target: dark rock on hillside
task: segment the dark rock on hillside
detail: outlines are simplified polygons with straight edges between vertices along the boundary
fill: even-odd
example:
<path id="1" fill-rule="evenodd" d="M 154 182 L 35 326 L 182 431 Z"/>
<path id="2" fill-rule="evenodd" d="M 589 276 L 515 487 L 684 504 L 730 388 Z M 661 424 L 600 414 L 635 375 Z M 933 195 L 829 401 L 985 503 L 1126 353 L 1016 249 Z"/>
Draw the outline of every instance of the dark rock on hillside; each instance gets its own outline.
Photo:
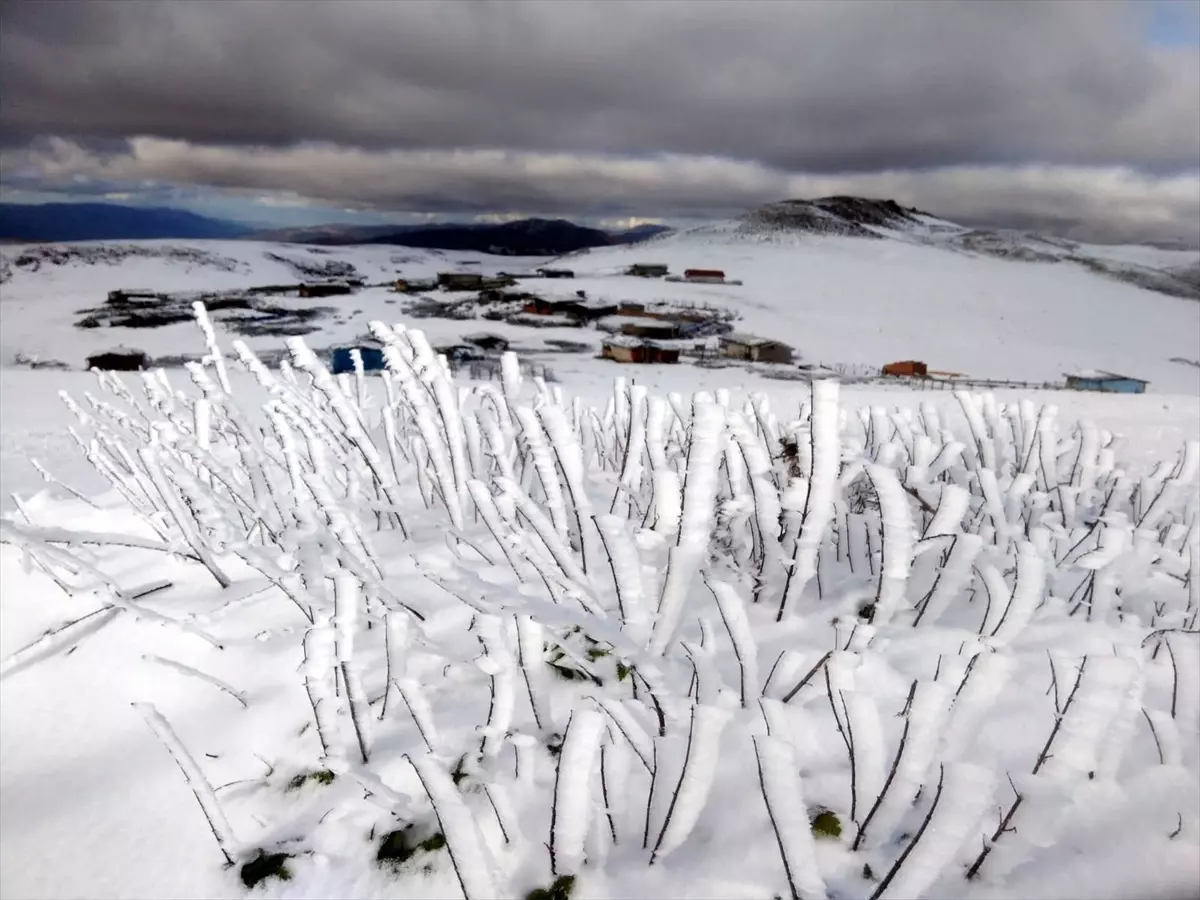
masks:
<path id="1" fill-rule="evenodd" d="M 810 200 L 792 199 L 766 205 L 751 211 L 742 217 L 742 227 L 751 231 L 797 231 L 818 234 L 874 238 L 884 237 L 877 229 L 906 230 L 921 224 L 918 215 L 926 215 L 915 209 L 905 208 L 894 201 L 846 196 L 834 196 Z"/>
<path id="2" fill-rule="evenodd" d="M 148 246 L 128 244 L 81 245 L 61 244 L 45 244 L 26 248 L 12 255 L 6 254 L 0 261 L 0 283 L 11 277 L 15 269 L 34 273 L 43 268 L 66 266 L 117 265 L 130 258 L 167 260 L 188 266 L 249 274 L 249 267 L 236 259 L 193 247 L 181 246 Z"/>

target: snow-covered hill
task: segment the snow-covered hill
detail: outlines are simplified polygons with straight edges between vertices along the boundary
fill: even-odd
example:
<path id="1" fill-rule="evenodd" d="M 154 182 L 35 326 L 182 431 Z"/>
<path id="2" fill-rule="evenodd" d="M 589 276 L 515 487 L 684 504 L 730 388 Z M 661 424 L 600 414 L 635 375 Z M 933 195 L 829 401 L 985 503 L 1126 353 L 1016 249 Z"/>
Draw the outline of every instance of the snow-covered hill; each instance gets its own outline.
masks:
<path id="1" fill-rule="evenodd" d="M 593 298 L 718 304 L 736 310 L 742 319 L 737 328 L 786 341 L 808 362 L 876 367 L 897 359 L 922 359 L 932 368 L 983 378 L 1038 382 L 1060 381 L 1065 371 L 1102 368 L 1147 380 L 1153 393 L 1200 394 L 1200 369 L 1173 360 L 1199 358 L 1200 304 L 1096 274 L 1101 264 L 1159 270 L 1198 265 L 1196 254 L 1139 247 L 1088 247 L 1096 262 L 1091 268 L 1068 261 L 1029 261 L 1031 254 L 1078 254 L 1080 245 L 1051 240 L 1017 242 L 1023 253 L 967 249 L 968 233 L 959 231 L 956 246 L 948 243 L 951 225 L 914 212 L 898 239 L 874 240 L 777 228 L 751 228 L 746 221 L 716 224 L 628 246 L 599 248 L 562 258 L 578 278 L 529 282 L 525 288 L 550 296 L 572 296 L 581 289 Z M 11 365 L 19 353 L 81 366 L 87 355 L 124 343 L 158 357 L 194 352 L 194 327 L 186 322 L 155 328 L 78 328 L 79 311 L 102 304 L 109 290 L 212 291 L 309 280 L 322 275 L 359 278 L 377 286 L 400 275 L 422 278 L 443 270 L 528 271 L 544 260 L 382 246 L 323 247 L 252 242 L 156 242 L 13 246 L 0 250 L 1 365 Z M 404 300 L 384 287 L 368 287 L 351 296 L 277 301 L 290 307 L 322 306 L 329 311 L 309 339 L 314 347 L 328 347 L 364 333 L 371 319 L 403 320 Z M 439 341 L 473 330 L 497 331 L 524 347 L 542 347 L 547 339 L 567 338 L 599 347 L 600 333 L 573 329 L 525 329 L 501 323 L 422 319 L 418 325 Z M 691 267 L 717 267 L 743 284 L 695 284 L 633 278 L 623 274 L 629 263 L 666 262 L 675 273 Z M 560 375 L 582 380 L 611 377 L 611 365 L 573 358 L 555 366 Z M 280 350 L 283 337 L 262 336 L 248 341 L 258 351 Z M 713 379 L 687 368 L 685 381 Z"/>
<path id="2" fill-rule="evenodd" d="M 810 200 L 788 200 L 770 204 L 748 212 L 736 222 L 736 234 L 760 237 L 784 235 L 833 235 L 928 244 L 953 251 L 1028 262 L 1066 262 L 1080 265 L 1098 274 L 1164 294 L 1200 301 L 1200 253 L 1195 250 L 1165 250 L 1158 247 L 1093 245 L 1032 232 L 967 227 L 888 200 L 837 196 Z"/>

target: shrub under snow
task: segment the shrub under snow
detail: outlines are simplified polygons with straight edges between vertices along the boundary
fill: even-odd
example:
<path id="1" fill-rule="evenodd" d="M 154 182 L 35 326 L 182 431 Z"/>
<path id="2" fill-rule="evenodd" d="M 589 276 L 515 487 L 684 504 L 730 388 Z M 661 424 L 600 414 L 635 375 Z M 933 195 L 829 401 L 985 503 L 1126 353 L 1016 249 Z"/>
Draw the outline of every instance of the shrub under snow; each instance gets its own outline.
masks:
<path id="1" fill-rule="evenodd" d="M 370 866 L 390 880 L 452 878 L 466 897 L 711 896 L 869 897 L 994 896 L 1062 856 L 1102 867 L 1130 838 L 1163 854 L 1200 840 L 1197 775 L 1200 749 L 1200 444 L 1138 478 L 1124 470 L 1114 436 L 1086 424 L 1061 426 L 1053 408 L 960 394 L 964 424 L 941 422 L 935 409 L 843 411 L 836 382 L 814 382 L 795 420 L 783 419 L 760 397 L 654 395 L 619 378 L 604 409 L 591 408 L 538 379 L 526 384 L 511 354 L 500 386 L 459 384 L 419 331 L 374 323 L 389 365 L 382 377 L 331 374 L 298 337 L 290 343 L 292 361 L 271 372 L 240 342 L 226 359 L 199 308 L 209 356 L 190 367 L 193 391 L 170 384 L 164 371 L 143 373 L 138 389 L 102 373 L 99 394 L 73 401 L 80 447 L 145 527 L 127 534 L 94 534 L 4 520 L 3 536 L 66 590 L 104 596 L 96 616 L 49 635 L 2 662 L 6 677 L 74 644 L 122 613 L 186 633 L 204 653 L 157 661 L 230 696 L 229 729 L 259 716 L 256 743 L 243 749 L 239 790 L 219 791 L 176 727 L 150 703 L 137 708 L 179 765 L 224 854 L 248 884 L 312 875 L 351 885 Z M 158 553 L 158 581 L 135 589 L 122 584 L 83 545 Z M 239 658 L 255 690 L 208 674 L 204 659 Z M 1146 891 L 1189 876 L 1147 867 Z M 320 803 L 286 802 L 296 792 L 320 792 Z"/>

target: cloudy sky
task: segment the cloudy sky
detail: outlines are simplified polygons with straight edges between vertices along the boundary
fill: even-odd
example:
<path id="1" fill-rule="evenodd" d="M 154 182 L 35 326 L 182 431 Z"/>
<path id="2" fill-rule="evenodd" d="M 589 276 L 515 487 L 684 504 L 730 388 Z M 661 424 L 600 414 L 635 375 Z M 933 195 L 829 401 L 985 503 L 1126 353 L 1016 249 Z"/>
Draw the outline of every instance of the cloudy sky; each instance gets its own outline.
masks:
<path id="1" fill-rule="evenodd" d="M 554 215 L 596 222 L 659 220 L 678 222 L 733 214 L 775 199 L 843 193 L 888 197 L 961 221 L 1047 229 L 1077 237 L 1200 241 L 1200 0 L 796 0 L 170 0 L 0 0 L 0 185 L 5 200 L 100 199 L 173 206 L 254 222 L 289 223 Z"/>

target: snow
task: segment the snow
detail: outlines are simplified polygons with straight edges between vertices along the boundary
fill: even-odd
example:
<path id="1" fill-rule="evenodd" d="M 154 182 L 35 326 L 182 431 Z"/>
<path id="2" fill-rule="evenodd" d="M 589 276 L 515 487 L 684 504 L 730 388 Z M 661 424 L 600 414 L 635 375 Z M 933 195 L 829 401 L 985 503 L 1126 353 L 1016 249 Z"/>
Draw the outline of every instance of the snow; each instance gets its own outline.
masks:
<path id="1" fill-rule="evenodd" d="M 839 364 L 914 357 L 980 375 L 1038 380 L 1078 366 L 1105 366 L 1151 379 L 1147 395 L 1004 390 L 982 399 L 888 385 L 794 386 L 739 368 L 640 366 L 634 375 L 587 354 L 552 356 L 557 384 L 540 383 L 503 358 L 504 382 L 452 380 L 428 345 L 480 329 L 478 322 L 404 319 L 401 297 L 381 288 L 313 302 L 363 311 L 327 321 L 306 343 L 317 349 L 367 332 L 370 318 L 410 327 L 376 329 L 393 369 L 386 377 L 327 379 L 304 351 L 296 359 L 318 373 L 315 395 L 304 371 L 245 373 L 219 316 L 211 317 L 231 393 L 210 360 L 206 403 L 181 369 L 169 383 L 122 377 L 155 424 L 153 447 L 121 446 L 157 480 L 128 484 L 177 497 L 167 516 L 139 517 L 86 460 L 69 429 L 91 435 L 58 397 L 64 391 L 122 441 L 130 438 L 86 398 L 127 407 L 90 373 L 13 367 L 17 351 L 70 360 L 134 337 L 73 328 L 74 313 L 112 289 L 197 290 L 299 280 L 288 259 L 350 261 L 370 281 L 465 267 L 480 256 L 375 247 L 321 249 L 245 243 L 188 244 L 230 264 L 141 254 L 120 262 L 15 268 L 0 290 L 0 482 L 5 518 L 0 560 L 0 896 L 244 897 L 206 819 L 205 804 L 239 866 L 256 847 L 288 853 L 291 881 L 264 881 L 260 897 L 522 896 L 553 881 L 546 844 L 553 843 L 578 900 L 622 896 L 871 896 L 917 835 L 882 897 L 1186 897 L 1200 888 L 1200 662 L 1194 611 L 1200 556 L 1195 505 L 1197 447 L 1176 463 L 1184 443 L 1200 440 L 1200 385 L 1194 370 L 1167 360 L 1194 355 L 1200 305 L 1104 280 L 1079 268 L 972 257 L 927 246 L 833 238 L 745 240 L 717 227 L 632 248 L 606 248 L 570 258 L 577 280 L 538 281 L 537 291 L 732 307 L 743 326 Z M 814 518 L 799 527 L 808 589 L 780 623 L 777 589 L 793 552 L 779 537 L 779 513 L 812 495 Z M 670 283 L 612 275 L 643 256 L 733 272 L 745 286 Z M 408 823 L 447 842 L 392 871 L 373 859 L 381 836 Z M 139 332 L 135 340 L 153 355 L 213 353 L 194 323 Z M 555 335 L 599 346 L 594 329 L 530 330 L 500 322 L 486 328 L 534 349 Z M 973 881 L 962 877 L 1013 801 L 1013 788 L 1029 796 Z M 245 486 L 244 522 L 210 495 L 218 476 Z M 784 432 L 802 441 L 792 486 L 773 438 Z M 821 806 L 838 817 L 841 839 L 814 838 L 809 818 Z M 1182 264 L 1172 252 L 1112 248 L 1133 264 Z M 1138 485 L 1136 502 L 1100 517 L 1105 495 Z M 852 811 L 850 761 L 833 716 L 852 731 L 858 795 Z M 848 507 L 850 480 L 875 484 L 864 509 Z M 482 257 L 482 271 L 534 267 L 535 261 Z M 232 441 L 234 423 L 260 426 L 256 443 Z M 207 555 L 233 585 L 223 590 L 198 558 Z M 881 793 L 863 848 L 850 844 Z M 249 349 L 280 349 L 283 338 L 253 337 Z M 856 617 L 875 598 L 881 605 L 871 626 Z M 560 676 L 576 665 L 603 681 Z M 287 422 L 293 445 L 272 443 Z M 408 537 L 387 523 L 398 510 Z"/>

